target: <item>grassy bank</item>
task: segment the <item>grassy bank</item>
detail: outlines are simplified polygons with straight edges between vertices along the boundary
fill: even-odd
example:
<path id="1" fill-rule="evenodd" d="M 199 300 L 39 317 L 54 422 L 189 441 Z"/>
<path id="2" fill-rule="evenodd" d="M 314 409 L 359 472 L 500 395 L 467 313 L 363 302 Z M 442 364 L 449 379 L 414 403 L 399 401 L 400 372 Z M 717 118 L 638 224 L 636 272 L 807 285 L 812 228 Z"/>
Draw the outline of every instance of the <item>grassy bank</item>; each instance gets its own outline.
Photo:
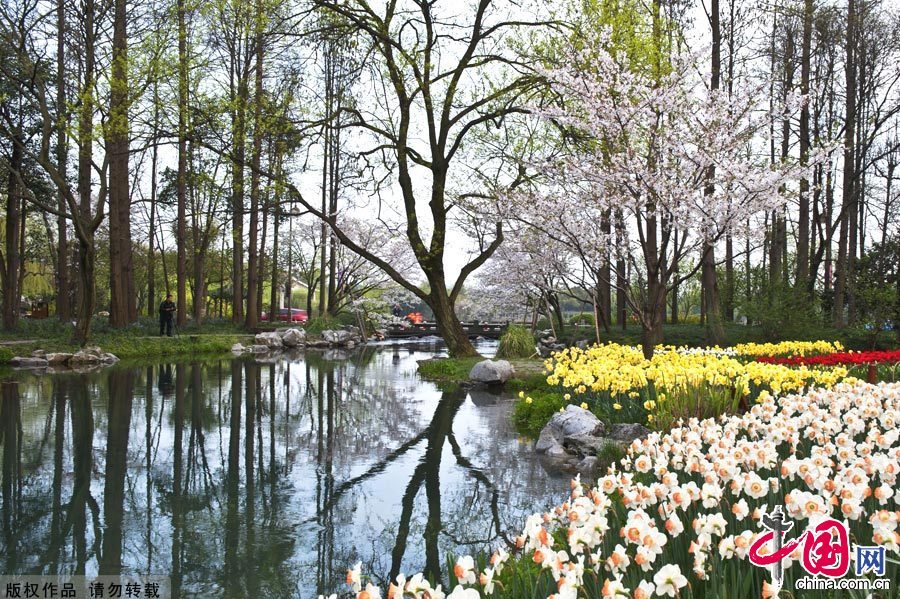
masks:
<path id="1" fill-rule="evenodd" d="M 228 352 L 235 342 L 248 343 L 252 335 L 230 323 L 214 321 L 200 326 L 190 326 L 177 330 L 173 337 L 160 337 L 157 320 L 144 319 L 126 329 L 112 329 L 103 318 L 94 327 L 89 345 L 96 345 L 122 359 L 151 358 L 222 354 Z M 0 363 L 5 363 L 15 356 L 27 356 L 37 349 L 53 352 L 76 352 L 80 347 L 72 341 L 72 327 L 53 319 L 39 321 L 23 320 L 16 331 L 4 331 L 0 336 Z"/>

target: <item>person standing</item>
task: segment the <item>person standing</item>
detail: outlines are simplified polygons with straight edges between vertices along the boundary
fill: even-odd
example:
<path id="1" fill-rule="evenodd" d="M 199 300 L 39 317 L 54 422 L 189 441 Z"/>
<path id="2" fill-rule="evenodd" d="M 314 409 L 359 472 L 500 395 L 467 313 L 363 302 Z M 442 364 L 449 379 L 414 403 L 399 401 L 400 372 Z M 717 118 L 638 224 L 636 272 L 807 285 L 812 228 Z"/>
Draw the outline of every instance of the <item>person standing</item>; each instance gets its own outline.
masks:
<path id="1" fill-rule="evenodd" d="M 171 337 L 173 333 L 173 326 L 174 314 L 176 310 L 176 305 L 172 300 L 172 294 L 167 294 L 166 299 L 159 305 L 160 332 L 160 336 L 166 335 Z"/>

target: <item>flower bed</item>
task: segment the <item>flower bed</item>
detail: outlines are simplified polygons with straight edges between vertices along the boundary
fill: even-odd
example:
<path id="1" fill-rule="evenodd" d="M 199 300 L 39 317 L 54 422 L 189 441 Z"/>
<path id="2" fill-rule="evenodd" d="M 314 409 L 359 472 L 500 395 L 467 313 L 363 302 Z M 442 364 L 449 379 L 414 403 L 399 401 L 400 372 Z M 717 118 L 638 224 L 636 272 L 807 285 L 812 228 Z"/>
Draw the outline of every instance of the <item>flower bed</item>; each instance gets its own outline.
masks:
<path id="1" fill-rule="evenodd" d="M 900 349 L 891 351 L 838 352 L 823 355 L 779 357 L 775 356 L 763 356 L 756 358 L 757 362 L 795 366 L 804 365 L 835 366 L 841 365 L 848 366 L 876 364 L 895 364 L 900 362 Z"/>
<path id="2" fill-rule="evenodd" d="M 900 384 L 871 385 L 859 382 L 778 398 L 767 397 L 748 412 L 719 419 L 690 420 L 686 425 L 633 442 L 620 468 L 599 479 L 596 487 L 585 487 L 576 478 L 569 499 L 551 511 L 529 517 L 516 543 L 520 551 L 514 558 L 499 550 L 489 561 L 459 558 L 448 578 L 453 591 L 447 595 L 418 575 L 408 580 L 400 576 L 390 587 L 386 597 L 553 597 L 557 599 L 583 597 L 767 597 L 779 593 L 769 585 L 770 571 L 750 564 L 747 556 L 762 533 L 761 518 L 779 505 L 796 526 L 787 538 L 799 537 L 803 531 L 832 517 L 847 525 L 852 543 L 885 547 L 888 559 L 883 577 L 896 582 L 900 577 L 897 488 L 900 465 Z M 796 580 L 805 573 L 800 546 L 783 559 L 784 588 L 796 596 L 847 596 L 845 592 L 812 591 L 806 594 L 795 590 Z M 359 599 L 382 597 L 379 590 L 369 582 L 365 590 L 357 568 L 347 575 Z"/>
<path id="3" fill-rule="evenodd" d="M 831 387 L 848 376 L 846 367 L 793 367 L 756 361 L 742 361 L 738 358 L 713 352 L 686 352 L 678 348 L 660 347 L 648 361 L 638 348 L 613 344 L 602 344 L 586 349 L 570 348 L 557 353 L 545 362 L 548 386 L 557 386 L 566 401 L 584 403 L 602 419 L 612 421 L 648 423 L 659 428 L 668 427 L 681 418 L 715 416 L 736 411 L 740 403 L 747 405 L 770 393 L 800 391 L 814 386 Z M 751 353 L 764 348 L 782 351 L 807 352 L 836 346 L 826 342 L 744 346 L 740 351 Z M 517 417 L 523 416 L 527 408 L 517 407 Z"/>

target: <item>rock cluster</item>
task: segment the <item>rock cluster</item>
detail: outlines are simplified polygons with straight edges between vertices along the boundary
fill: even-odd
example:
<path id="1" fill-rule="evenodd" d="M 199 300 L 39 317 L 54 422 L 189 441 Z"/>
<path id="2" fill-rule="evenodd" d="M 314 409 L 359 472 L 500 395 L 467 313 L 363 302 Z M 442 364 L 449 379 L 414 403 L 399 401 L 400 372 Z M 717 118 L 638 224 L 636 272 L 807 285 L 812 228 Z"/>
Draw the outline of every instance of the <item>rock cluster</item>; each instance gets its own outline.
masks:
<path id="1" fill-rule="evenodd" d="M 315 339 L 308 337 L 304 329 L 291 328 L 286 330 L 259 333 L 255 336 L 253 344 L 247 346 L 237 343 L 232 346 L 232 352 L 237 353 L 251 352 L 257 354 L 279 351 L 283 351 L 301 347 L 340 347 L 352 350 L 357 344 L 363 343 L 363 339 L 356 327 L 348 330 L 324 330 L 320 339 Z"/>
<path id="2" fill-rule="evenodd" d="M 54 352 L 49 353 L 43 350 L 35 350 L 31 356 L 22 357 L 18 356 L 11 359 L 10 365 L 21 368 L 42 368 L 50 366 L 65 366 L 72 367 L 106 365 L 113 364 L 119 361 L 118 357 L 111 353 L 105 352 L 100 347 L 88 346 L 74 353 Z"/>
<path id="3" fill-rule="evenodd" d="M 550 356 L 554 352 L 556 352 L 566 348 L 566 345 L 558 342 L 556 338 L 547 332 L 545 336 L 540 336 L 538 345 L 538 349 L 540 356 L 545 358 Z"/>
<path id="4" fill-rule="evenodd" d="M 544 428 L 535 444 L 535 451 L 543 457 L 545 464 L 556 469 L 580 472 L 593 475 L 601 464 L 601 458 L 611 443 L 623 452 L 635 439 L 643 438 L 651 432 L 640 424 L 616 424 L 606 425 L 591 412 L 575 405 L 568 405 L 564 411 L 554 415 Z"/>
<path id="5" fill-rule="evenodd" d="M 491 385 L 494 384 L 503 384 L 515 374 L 515 370 L 511 363 L 505 360 L 485 360 L 475 364 L 469 372 L 469 379 L 474 382 Z"/>

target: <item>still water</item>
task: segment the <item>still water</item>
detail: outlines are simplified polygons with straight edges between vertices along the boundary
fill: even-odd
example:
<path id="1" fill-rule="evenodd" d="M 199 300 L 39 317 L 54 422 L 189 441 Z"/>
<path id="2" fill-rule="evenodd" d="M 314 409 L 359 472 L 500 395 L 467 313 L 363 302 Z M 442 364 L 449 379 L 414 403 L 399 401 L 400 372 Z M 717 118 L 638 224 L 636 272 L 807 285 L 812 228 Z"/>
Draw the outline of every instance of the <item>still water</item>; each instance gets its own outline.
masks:
<path id="1" fill-rule="evenodd" d="M 0 543 L 0 574 L 159 574 L 172 576 L 173 597 L 307 597 L 343 590 L 346 568 L 360 560 L 377 581 L 423 570 L 440 579 L 448 555 L 494 548 L 519 532 L 526 515 L 558 503 L 568 490 L 564 479 L 549 475 L 534 457 L 529 443 L 519 439 L 510 421 L 511 399 L 480 392 L 446 391 L 418 378 L 415 362 L 441 353 L 437 347 L 379 346 L 348 353 L 331 351 L 290 354 L 266 360 L 252 357 L 206 361 L 117 366 L 93 373 L 6 373 L 0 403 L 0 451 L 2 455 L 2 517 Z"/>

